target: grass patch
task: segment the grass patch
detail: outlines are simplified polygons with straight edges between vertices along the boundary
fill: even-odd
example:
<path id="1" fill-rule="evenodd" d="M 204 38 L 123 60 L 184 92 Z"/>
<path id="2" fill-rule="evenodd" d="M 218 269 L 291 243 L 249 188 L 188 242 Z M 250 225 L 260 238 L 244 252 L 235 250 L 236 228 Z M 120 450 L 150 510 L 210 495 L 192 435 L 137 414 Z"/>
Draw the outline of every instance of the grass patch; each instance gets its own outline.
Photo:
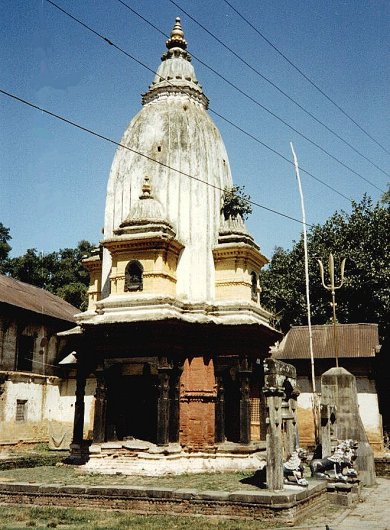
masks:
<path id="1" fill-rule="evenodd" d="M 117 485 L 153 487 L 188 488 L 188 487 L 202 491 L 207 490 L 233 491 L 240 489 L 252 491 L 259 491 L 259 487 L 240 481 L 253 477 L 253 472 L 221 473 L 186 474 L 175 476 L 149 477 L 137 477 L 125 475 L 107 475 L 91 473 L 84 473 L 76 466 L 43 466 L 35 468 L 21 468 L 4 470 L 0 471 L 0 481 L 12 482 L 49 483 L 68 485 Z"/>
<path id="2" fill-rule="evenodd" d="M 142 515 L 133 514 L 129 512 L 118 510 L 97 510 L 69 508 L 14 506 L 0 506 L 0 530 L 19 530 L 23 528 L 32 528 L 36 530 L 41 530 L 49 528 L 56 528 L 60 530 L 86 529 L 91 530 L 127 530 L 131 529 L 156 530 L 163 528 L 179 530 L 255 530 L 271 528 L 277 528 L 281 525 L 275 525 L 269 522 L 258 520 L 234 520 L 188 516 Z"/>

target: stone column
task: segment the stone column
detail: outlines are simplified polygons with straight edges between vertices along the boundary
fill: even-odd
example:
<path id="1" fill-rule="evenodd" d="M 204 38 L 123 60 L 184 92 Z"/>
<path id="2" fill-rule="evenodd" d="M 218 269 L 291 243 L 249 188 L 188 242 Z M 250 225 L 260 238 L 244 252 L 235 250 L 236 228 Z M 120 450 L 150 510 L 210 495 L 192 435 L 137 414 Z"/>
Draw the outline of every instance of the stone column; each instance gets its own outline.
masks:
<path id="1" fill-rule="evenodd" d="M 166 357 L 159 358 L 158 375 L 158 387 L 157 418 L 157 445 L 168 445 L 169 441 L 169 410 L 170 400 L 169 396 L 170 386 L 170 376 L 172 372 L 172 368 Z"/>
<path id="2" fill-rule="evenodd" d="M 330 420 L 330 405 L 323 403 L 321 403 L 320 408 L 320 436 L 321 448 L 322 454 L 321 452 L 322 459 L 330 455 L 331 455 L 331 443 Z"/>
<path id="3" fill-rule="evenodd" d="M 94 413 L 93 434 L 93 443 L 101 443 L 105 441 L 106 435 L 106 423 L 107 401 L 107 387 L 104 374 L 101 370 L 96 373 L 96 378 L 95 403 Z"/>
<path id="4" fill-rule="evenodd" d="M 264 388 L 263 392 L 265 396 L 268 414 L 267 421 L 266 449 L 267 453 L 267 465 L 266 469 L 267 477 L 267 487 L 271 490 L 279 490 L 283 489 L 284 478 L 283 477 L 283 449 L 282 426 L 282 399 L 284 395 L 283 388 Z"/>
<path id="5" fill-rule="evenodd" d="M 337 437 L 339 440 L 352 439 L 359 442 L 358 454 L 356 462 L 359 473 L 359 478 L 365 486 L 373 486 L 376 482 L 374 455 L 366 434 L 359 412 L 356 384 L 356 378 L 344 368 L 339 367 L 330 369 L 321 375 L 321 393 L 325 403 L 334 403 L 337 411 L 337 419 L 336 423 Z"/>
<path id="6" fill-rule="evenodd" d="M 240 443 L 245 444 L 249 444 L 251 439 L 251 427 L 250 423 L 251 419 L 250 414 L 250 381 L 251 369 L 249 365 L 248 358 L 244 357 L 240 362 L 239 370 L 240 386 Z"/>
<path id="7" fill-rule="evenodd" d="M 224 391 L 224 385 L 223 374 L 220 370 L 216 372 L 216 388 L 217 392 L 215 410 L 215 443 L 221 443 L 225 442 L 225 414 Z"/>

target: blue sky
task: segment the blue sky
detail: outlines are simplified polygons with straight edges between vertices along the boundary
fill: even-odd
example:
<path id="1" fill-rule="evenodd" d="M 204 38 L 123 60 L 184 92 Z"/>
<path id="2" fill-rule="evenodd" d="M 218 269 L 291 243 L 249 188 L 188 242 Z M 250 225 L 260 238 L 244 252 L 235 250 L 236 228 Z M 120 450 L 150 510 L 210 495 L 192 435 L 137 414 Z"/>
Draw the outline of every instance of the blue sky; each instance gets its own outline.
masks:
<path id="1" fill-rule="evenodd" d="M 101 237 L 106 185 L 116 147 L 0 95 L 0 221 L 11 230 L 13 255 L 21 255 L 28 247 L 47 252 L 74 245 L 83 238 L 97 243 Z M 1 88 L 119 141 L 129 121 L 141 107 L 141 97 L 154 75 L 98 39 L 43 0 L 3 0 L 1 21 Z M 389 47 L 390 3 L 383 0 L 334 0 L 330 2 L 278 0 L 228 0 L 360 124 L 390 150 L 390 111 L 389 98 L 390 76 Z M 383 169 L 390 174 L 390 157 L 317 92 L 221 0 L 176 0 L 182 7 L 247 61 Z M 310 118 L 230 54 L 168 0 L 126 0 L 129 5 L 168 34 L 176 16 L 180 15 L 190 51 L 293 126 L 382 189 L 386 189 L 388 178 Z M 382 193 L 334 161 L 235 91 L 193 58 L 196 72 L 213 109 L 291 160 L 289 142 L 293 141 L 301 166 L 351 199 L 359 201 L 366 192 L 376 201 Z M 254 201 L 297 218 L 301 217 L 298 191 L 292 167 L 281 159 L 222 120 L 213 116 L 226 144 L 235 183 L 244 186 Z M 155 70 L 165 49 L 165 38 L 121 5 L 117 0 L 58 0 L 58 4 Z M 271 255 L 275 246 L 290 247 L 300 234 L 301 225 L 255 207 L 247 225 L 266 254 Z M 321 223 L 336 210 L 350 210 L 350 202 L 302 173 L 308 223 Z"/>

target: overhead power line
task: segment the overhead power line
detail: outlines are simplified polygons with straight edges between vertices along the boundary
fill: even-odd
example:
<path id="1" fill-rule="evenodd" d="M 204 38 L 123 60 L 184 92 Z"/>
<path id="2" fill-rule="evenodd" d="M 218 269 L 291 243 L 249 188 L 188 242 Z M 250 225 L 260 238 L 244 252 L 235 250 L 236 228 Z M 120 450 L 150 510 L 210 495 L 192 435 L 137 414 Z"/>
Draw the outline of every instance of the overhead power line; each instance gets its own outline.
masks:
<path id="1" fill-rule="evenodd" d="M 328 151 L 301 132 L 265 106 L 257 100 L 241 89 L 224 76 L 191 52 L 191 55 L 201 64 L 207 68 L 246 98 L 255 104 L 303 138 L 308 142 L 313 145 L 342 166 L 372 186 L 378 190 L 384 193 L 384 190 L 336 157 Z M 134 9 L 122 0 L 116 0 L 121 4 L 161 34 L 165 37 L 169 37 L 166 33 L 156 26 Z M 388 174 L 378 167 L 379 170 L 383 172 L 390 177 L 390 173 Z M 377 166 L 368 159 L 366 159 L 376 167 Z M 214 113 L 213 109 L 208 109 Z M 363 158 L 366 158 L 363 154 Z"/>
<path id="2" fill-rule="evenodd" d="M 0 93 L 16 101 L 50 116 L 76 128 L 114 145 L 120 147 L 140 156 L 165 168 L 217 190 L 224 192 L 224 189 L 211 183 L 209 183 L 195 176 L 173 167 L 133 148 L 114 140 L 91 129 L 81 125 L 65 117 L 50 111 L 1 88 L 0 89 Z M 252 200 L 247 200 L 250 204 L 280 216 L 301 224 L 301 221 L 293 217 L 263 205 Z M 307 226 L 312 227 L 313 225 L 307 223 Z"/>
<path id="3" fill-rule="evenodd" d="M 390 176 L 390 174 L 384 170 L 337 133 L 318 118 L 297 101 L 270 79 L 263 74 L 256 68 L 249 63 L 230 47 L 190 14 L 173 0 L 168 0 L 170 2 L 187 16 L 222 46 L 226 49 L 241 62 L 257 75 L 264 80 L 295 105 L 319 124 L 349 147 L 360 156 L 366 160 L 378 170 L 387 176 Z M 347 166 L 346 167 L 359 176 L 381 191 L 384 191 L 358 173 Z M 316 144 L 310 140 L 308 140 L 333 158 L 335 158 Z M 204 63 L 201 63 L 207 67 L 209 66 Z M 285 123 L 287 125 L 292 128 L 289 124 Z M 302 135 L 298 130 L 298 134 Z M 253 102 L 255 100 L 251 98 Z"/>
<path id="4" fill-rule="evenodd" d="M 388 154 L 390 154 L 390 151 L 387 149 L 353 118 L 335 101 L 306 74 L 294 63 L 273 43 L 239 11 L 227 0 L 223 0 L 236 14 L 250 26 L 253 30 L 283 58 L 303 77 L 320 93 L 340 111 L 345 116 L 353 123 L 368 137 Z"/>
<path id="5" fill-rule="evenodd" d="M 157 75 L 156 71 L 117 45 L 112 41 L 95 30 L 88 25 L 66 11 L 51 0 L 45 0 L 70 18 L 111 46 L 151 72 L 155 75 Z M 259 139 L 230 120 L 211 108 L 209 108 L 210 112 L 211 112 L 235 128 L 275 154 L 276 154 L 291 165 L 294 163 L 282 154 Z M 314 179 L 333 191 L 340 196 L 349 201 L 352 202 L 351 198 L 345 195 L 307 170 L 301 167 L 301 171 L 305 173 Z M 160 76 L 162 80 L 166 81 L 169 85 L 174 86 L 169 80 Z"/>

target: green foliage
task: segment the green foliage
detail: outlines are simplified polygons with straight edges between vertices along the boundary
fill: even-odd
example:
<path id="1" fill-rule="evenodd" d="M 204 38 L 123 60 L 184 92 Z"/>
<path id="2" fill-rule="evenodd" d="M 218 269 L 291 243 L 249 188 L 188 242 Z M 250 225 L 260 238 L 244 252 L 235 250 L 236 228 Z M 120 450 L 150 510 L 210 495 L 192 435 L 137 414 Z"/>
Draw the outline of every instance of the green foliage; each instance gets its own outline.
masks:
<path id="1" fill-rule="evenodd" d="M 329 322 L 331 318 L 330 295 L 321 284 L 317 259 L 321 259 L 326 270 L 330 251 L 335 255 L 336 285 L 339 281 L 340 265 L 343 258 L 347 258 L 345 274 L 345 284 L 336 294 L 338 320 L 343 323 L 364 322 L 378 323 L 380 334 L 382 338 L 389 334 L 390 285 L 390 273 L 388 264 L 390 215 L 389 204 L 385 207 L 380 204 L 374 205 L 371 199 L 365 196 L 360 203 L 353 203 L 352 213 L 337 212 L 328 219 L 324 225 L 316 225 L 308 233 L 309 268 L 312 321 L 315 325 Z M 276 313 L 280 313 L 280 326 L 283 331 L 287 331 L 291 325 L 307 325 L 305 288 L 303 238 L 290 250 L 276 249 L 268 268 L 263 274 L 263 287 L 262 300 L 265 305 Z"/>
<path id="2" fill-rule="evenodd" d="M 90 255 L 94 247 L 92 244 L 84 240 L 79 242 L 76 248 L 69 248 L 61 249 L 57 252 L 47 253 L 49 254 L 40 253 L 35 249 L 28 249 L 24 255 L 6 260 L 3 264 L 2 272 L 22 281 L 39 287 L 47 290 L 61 297 L 78 308 L 85 309 L 87 304 L 87 289 L 89 282 L 89 274 L 82 264 L 82 258 Z"/>
<path id="3" fill-rule="evenodd" d="M 223 214 L 225 219 L 231 218 L 235 218 L 239 215 L 245 220 L 248 216 L 248 215 L 252 213 L 252 208 L 250 202 L 250 196 L 244 193 L 244 186 L 234 186 L 230 188 L 225 187 L 223 194 L 223 203 L 221 209 L 221 214 Z"/>
<path id="4" fill-rule="evenodd" d="M 8 257 L 11 247 L 8 243 L 12 238 L 10 234 L 10 229 L 5 227 L 1 222 L 0 225 L 0 273 L 2 273 Z"/>

